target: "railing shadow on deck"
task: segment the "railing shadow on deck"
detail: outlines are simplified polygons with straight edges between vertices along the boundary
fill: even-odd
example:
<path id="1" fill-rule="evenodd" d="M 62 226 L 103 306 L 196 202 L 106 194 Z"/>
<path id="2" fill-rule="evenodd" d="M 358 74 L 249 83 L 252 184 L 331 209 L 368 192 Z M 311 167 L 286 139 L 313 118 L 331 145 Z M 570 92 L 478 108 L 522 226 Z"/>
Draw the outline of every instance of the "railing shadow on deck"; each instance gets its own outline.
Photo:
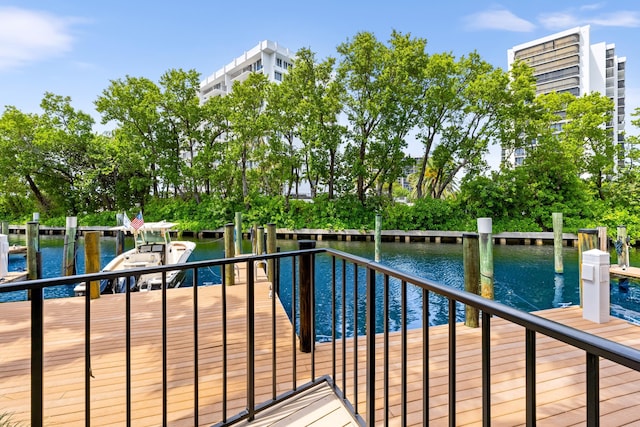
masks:
<path id="1" fill-rule="evenodd" d="M 495 316 L 524 328 L 526 371 L 526 425 L 536 425 L 536 335 L 543 335 L 584 351 L 586 379 L 586 419 L 589 426 L 600 425 L 599 364 L 601 358 L 640 372 L 640 351 L 444 285 L 395 270 L 363 258 L 326 248 L 272 254 L 193 262 L 172 266 L 129 270 L 125 273 L 99 273 L 0 285 L 0 293 L 29 289 L 31 296 L 31 426 L 42 426 L 44 417 L 43 369 L 44 355 L 43 290 L 47 287 L 123 277 L 129 280 L 143 273 L 163 272 L 163 283 L 167 272 L 179 269 L 192 272 L 192 286 L 198 283 L 198 270 L 220 268 L 222 278 L 224 265 L 246 264 L 246 336 L 243 343 L 232 343 L 228 340 L 225 286 L 221 286 L 222 302 L 220 307 L 222 323 L 220 334 L 223 370 L 220 397 L 221 414 L 215 425 L 231 425 L 244 420 L 252 420 L 261 412 L 326 380 L 361 425 L 372 425 L 388 422 L 390 403 L 388 394 L 390 369 L 390 288 L 399 289 L 401 310 L 399 324 L 401 360 L 391 363 L 401 369 L 400 418 L 402 426 L 407 424 L 407 376 L 411 373 L 407 358 L 407 322 L 408 288 L 417 289 L 421 295 L 422 325 L 422 425 L 429 425 L 429 295 L 438 295 L 448 300 L 448 424 L 456 426 L 456 384 L 459 379 L 456 372 L 456 304 L 463 304 L 477 308 L 481 313 L 482 420 L 486 426 L 491 422 L 491 318 Z M 266 401 L 256 401 L 256 342 L 265 338 L 255 335 L 255 309 L 256 263 L 273 260 L 275 266 L 274 295 L 279 295 L 279 283 L 284 276 L 291 282 L 291 344 L 287 357 L 276 353 L 276 297 L 271 302 L 271 390 Z M 327 339 L 331 354 L 330 368 L 317 366 L 315 355 L 317 345 L 312 345 L 308 355 L 303 355 L 296 347 L 300 315 L 299 268 L 304 256 L 311 259 L 311 287 L 315 279 L 314 270 L 318 257 L 327 257 L 331 265 L 331 334 Z M 227 373 L 227 349 L 233 344 L 246 346 L 245 410 L 228 415 L 229 392 Z M 91 353 L 91 305 L 88 292 L 85 297 L 85 419 L 88 426 L 91 421 L 91 367 L 89 362 Z M 163 287 L 162 292 L 162 423 L 168 426 L 167 333 L 167 293 L 172 291 Z M 126 292 L 126 416 L 127 426 L 132 424 L 131 363 L 131 315 L 130 292 Z M 199 354 L 198 315 L 193 313 L 193 425 L 199 425 L 199 409 L 203 404 L 199 392 Z M 308 356 L 311 372 L 304 375 L 305 384 L 299 384 L 297 360 Z M 375 361 L 381 334 L 384 353 L 382 367 Z M 365 375 L 358 375 L 358 354 L 365 353 Z M 277 379 L 285 370 L 290 376 L 285 391 Z M 381 371 L 384 383 L 381 395 L 374 385 Z M 193 286 L 193 311 L 198 307 L 198 286 Z M 312 315 L 309 321 L 315 337 L 316 316 Z M 289 269 L 281 272 L 281 261 L 286 259 Z M 317 307 L 312 291 L 311 307 Z M 285 359 L 292 366 L 283 366 Z"/>

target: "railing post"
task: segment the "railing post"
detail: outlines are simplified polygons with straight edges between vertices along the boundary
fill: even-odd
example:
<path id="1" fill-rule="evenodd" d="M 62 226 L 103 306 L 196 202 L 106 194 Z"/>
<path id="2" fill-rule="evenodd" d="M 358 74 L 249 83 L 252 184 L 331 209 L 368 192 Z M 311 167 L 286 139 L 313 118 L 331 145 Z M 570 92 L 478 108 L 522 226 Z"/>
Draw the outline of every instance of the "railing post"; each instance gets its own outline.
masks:
<path id="1" fill-rule="evenodd" d="M 247 333 L 247 400 L 248 420 L 252 422 L 255 417 L 255 328 L 255 289 L 254 264 L 253 260 L 249 260 L 246 265 L 247 273 L 246 303 Z"/>
<path id="2" fill-rule="evenodd" d="M 375 426 L 375 371 L 376 367 L 375 360 L 376 356 L 375 352 L 376 336 L 376 306 L 375 304 L 376 294 L 375 290 L 376 286 L 376 273 L 374 269 L 367 267 L 366 316 L 366 329 L 367 333 L 366 346 L 366 421 L 368 426 Z M 357 372 L 355 372 L 356 377 L 355 381 L 357 381 Z"/>
<path id="3" fill-rule="evenodd" d="M 313 324 L 314 308 L 312 305 L 313 297 L 312 278 L 311 276 L 313 259 L 311 254 L 299 255 L 299 260 L 300 316 L 300 351 L 306 353 L 311 352 L 315 341 L 315 334 L 312 328 Z M 298 250 L 312 249 L 316 247 L 316 242 L 312 240 L 302 240 L 298 241 Z"/>
<path id="4" fill-rule="evenodd" d="M 465 291 L 478 295 L 479 294 L 480 280 L 479 245 L 479 236 L 475 233 L 465 233 L 463 236 L 463 253 L 464 275 L 464 283 Z M 475 307 L 465 305 L 465 326 L 476 328 L 479 326 L 479 310 Z"/>
<path id="5" fill-rule="evenodd" d="M 43 341 L 44 337 L 43 326 L 43 288 L 29 290 L 31 301 L 31 400 L 31 426 L 39 427 L 43 426 Z"/>

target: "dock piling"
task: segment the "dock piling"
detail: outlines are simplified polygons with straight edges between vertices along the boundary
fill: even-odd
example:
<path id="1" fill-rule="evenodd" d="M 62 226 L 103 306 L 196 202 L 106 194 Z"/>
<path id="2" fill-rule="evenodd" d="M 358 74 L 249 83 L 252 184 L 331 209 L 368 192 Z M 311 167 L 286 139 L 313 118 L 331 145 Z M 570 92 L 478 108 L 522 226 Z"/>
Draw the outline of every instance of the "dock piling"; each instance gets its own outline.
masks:
<path id="1" fill-rule="evenodd" d="M 234 223 L 229 223 L 225 225 L 224 241 L 225 253 L 225 258 L 232 258 L 235 256 L 234 245 Z M 224 278 L 223 278 L 225 286 L 230 286 L 235 284 L 234 277 L 234 264 L 228 264 L 224 266 Z"/>
<path id="2" fill-rule="evenodd" d="M 494 299 L 494 282 L 493 259 L 492 219 L 493 218 L 478 218 L 477 221 L 478 225 L 479 241 L 480 274 L 481 296 L 488 299 Z"/>
<path id="3" fill-rule="evenodd" d="M 236 212 L 235 215 L 235 254 L 240 255 L 242 252 L 242 212 Z"/>
<path id="4" fill-rule="evenodd" d="M 277 249 L 277 245 L 276 226 L 274 223 L 268 223 L 266 230 L 267 235 L 266 250 L 268 254 L 276 253 Z M 267 274 L 269 282 L 275 285 L 274 281 L 275 275 L 275 260 L 270 258 L 267 262 Z"/>
<path id="5" fill-rule="evenodd" d="M 463 236 L 463 254 L 464 276 L 464 281 L 465 291 L 478 295 L 479 294 L 480 280 L 479 242 L 479 237 L 477 233 L 465 233 Z M 479 312 L 477 308 L 465 305 L 465 326 L 475 328 L 479 327 Z"/>
<path id="6" fill-rule="evenodd" d="M 563 246 L 563 214 L 560 212 L 553 212 L 552 215 L 553 226 L 554 240 L 554 261 L 555 273 L 559 274 L 563 274 L 563 252 L 562 254 Z"/>
<path id="7" fill-rule="evenodd" d="M 310 353 L 315 342 L 314 319 L 314 304 L 313 267 L 313 255 L 309 254 L 304 254 L 299 256 L 299 287 L 300 309 L 300 342 L 299 347 L 301 352 Z M 298 250 L 312 249 L 316 247 L 316 241 L 310 240 L 300 240 L 298 243 Z"/>
<path id="8" fill-rule="evenodd" d="M 621 225 L 617 227 L 617 237 L 616 244 L 617 262 L 618 266 L 626 269 L 629 265 L 629 259 L 628 254 L 629 250 L 628 245 L 628 239 L 626 226 Z"/>
<path id="9" fill-rule="evenodd" d="M 1 229 L 0 234 L 9 235 L 9 221 L 1 221 L 0 225 Z"/>
<path id="10" fill-rule="evenodd" d="M 118 230 L 116 233 L 116 256 L 120 255 L 124 252 L 125 234 L 123 230 Z M 116 216 L 116 223 L 119 227 L 124 225 L 124 214 L 119 212 Z"/>
<path id="11" fill-rule="evenodd" d="M 62 275 L 65 276 L 76 275 L 76 246 L 77 224 L 77 217 L 66 217 L 66 223 L 64 241 L 63 261 L 62 270 Z"/>
<path id="12" fill-rule="evenodd" d="M 27 269 L 28 273 L 27 278 L 30 280 L 35 280 L 41 278 L 41 268 L 39 265 L 38 260 L 40 251 L 39 232 L 39 223 L 36 221 L 31 221 L 27 223 L 26 237 L 27 249 Z"/>
<path id="13" fill-rule="evenodd" d="M 381 257 L 380 249 L 381 245 L 381 234 L 382 222 L 382 218 L 381 214 L 376 214 L 375 221 L 375 261 L 378 262 L 380 261 Z"/>
<path id="14" fill-rule="evenodd" d="M 100 271 L 100 231 L 91 231 L 84 234 L 85 244 L 84 246 L 85 250 L 85 274 L 96 273 Z M 100 297 L 100 281 L 91 281 L 89 285 L 85 285 L 89 290 L 91 299 L 96 299 Z"/>
<path id="15" fill-rule="evenodd" d="M 579 284 L 580 306 L 582 309 L 583 305 L 583 291 L 582 268 L 582 254 L 587 251 L 598 247 L 598 229 L 578 229 L 578 248 L 579 270 Z"/>

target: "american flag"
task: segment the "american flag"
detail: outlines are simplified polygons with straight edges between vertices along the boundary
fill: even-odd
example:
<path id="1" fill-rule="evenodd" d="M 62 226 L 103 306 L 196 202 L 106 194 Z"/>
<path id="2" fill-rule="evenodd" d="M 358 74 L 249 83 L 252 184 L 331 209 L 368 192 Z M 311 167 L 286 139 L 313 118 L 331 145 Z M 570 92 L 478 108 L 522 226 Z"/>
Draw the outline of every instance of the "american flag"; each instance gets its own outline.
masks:
<path id="1" fill-rule="evenodd" d="M 137 216 L 131 220 L 131 226 L 136 230 L 138 230 L 144 223 L 142 212 L 139 212 Z"/>

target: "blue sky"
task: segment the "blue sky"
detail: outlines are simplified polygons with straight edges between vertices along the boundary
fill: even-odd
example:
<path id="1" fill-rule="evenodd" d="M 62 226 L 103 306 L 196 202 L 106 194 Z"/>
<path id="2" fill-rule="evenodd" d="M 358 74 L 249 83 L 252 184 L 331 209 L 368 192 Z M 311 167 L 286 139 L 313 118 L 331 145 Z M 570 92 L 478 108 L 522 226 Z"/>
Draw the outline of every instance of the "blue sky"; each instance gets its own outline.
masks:
<path id="1" fill-rule="evenodd" d="M 264 39 L 273 40 L 293 50 L 308 46 L 321 58 L 336 55 L 336 47 L 361 31 L 371 31 L 381 40 L 387 40 L 393 29 L 427 39 L 428 53 L 448 51 L 460 56 L 476 50 L 486 61 L 506 69 L 507 50 L 515 45 L 580 25 L 591 24 L 591 42 L 615 43 L 618 56 L 627 56 L 627 114 L 640 107 L 640 2 L 633 0 L 601 1 L 495 1 L 471 0 L 427 1 L 327 0 L 316 2 L 282 0 L 273 2 L 247 0 L 231 2 L 184 0 L 180 2 L 136 0 L 85 1 L 77 0 L 0 0 L 0 106 L 13 105 L 25 112 L 40 113 L 39 104 L 45 91 L 71 97 L 73 106 L 93 115 L 100 122 L 92 103 L 112 80 L 130 76 L 150 78 L 155 81 L 170 68 L 196 69 L 204 78 Z M 640 133 L 631 127 L 627 116 L 627 132 L 635 134 Z"/>

